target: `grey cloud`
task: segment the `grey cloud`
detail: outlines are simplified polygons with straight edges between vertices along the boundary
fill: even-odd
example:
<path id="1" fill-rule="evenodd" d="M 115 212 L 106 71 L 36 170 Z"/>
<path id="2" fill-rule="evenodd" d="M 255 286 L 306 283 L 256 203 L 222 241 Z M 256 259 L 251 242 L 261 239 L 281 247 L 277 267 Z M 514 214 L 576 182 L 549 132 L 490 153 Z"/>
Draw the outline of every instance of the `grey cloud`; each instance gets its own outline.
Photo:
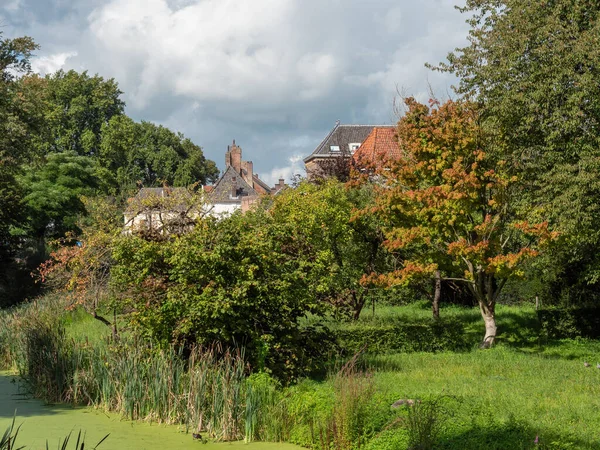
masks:
<path id="1" fill-rule="evenodd" d="M 467 29 L 463 18 L 452 6 L 452 0 L 380 0 L 375 2 L 359 0 L 86 0 L 75 2 L 64 0 L 22 0 L 18 8 L 0 10 L 0 21 L 7 22 L 12 35 L 31 34 L 43 46 L 40 56 L 52 62 L 61 61 L 60 55 L 69 54 L 63 66 L 116 78 L 125 94 L 129 114 L 138 119 L 151 120 L 181 131 L 205 148 L 207 155 L 221 165 L 226 146 L 234 137 L 260 173 L 270 176 L 295 166 L 289 160 L 311 151 L 338 119 L 348 123 L 394 123 L 392 102 L 398 86 L 423 99 L 427 97 L 427 83 L 444 96 L 453 80 L 450 76 L 428 72 L 423 63 L 442 61 L 449 50 L 465 43 Z"/>

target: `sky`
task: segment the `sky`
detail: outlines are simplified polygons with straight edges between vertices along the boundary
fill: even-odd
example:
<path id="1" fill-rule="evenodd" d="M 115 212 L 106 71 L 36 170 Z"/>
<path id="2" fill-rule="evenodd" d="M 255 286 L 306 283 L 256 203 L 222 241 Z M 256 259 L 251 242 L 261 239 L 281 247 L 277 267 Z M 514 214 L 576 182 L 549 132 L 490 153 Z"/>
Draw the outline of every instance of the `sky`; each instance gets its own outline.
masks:
<path id="1" fill-rule="evenodd" d="M 32 36 L 41 47 L 33 60 L 33 69 L 42 74 L 72 69 L 116 79 L 122 91 L 127 114 L 137 120 L 151 121 L 181 132 L 203 148 L 206 155 L 223 170 L 225 151 L 234 138 L 242 148 L 244 159 L 253 161 L 255 170 L 269 184 L 304 171 L 302 159 L 313 151 L 338 120 L 350 124 L 394 124 L 398 119 L 393 107 L 399 92 L 426 102 L 430 86 L 438 98 L 448 98 L 455 80 L 451 75 L 429 71 L 424 64 L 444 61 L 449 51 L 465 45 L 468 29 L 464 17 L 454 7 L 458 0 L 0 0 L 0 25 L 5 37 Z"/>

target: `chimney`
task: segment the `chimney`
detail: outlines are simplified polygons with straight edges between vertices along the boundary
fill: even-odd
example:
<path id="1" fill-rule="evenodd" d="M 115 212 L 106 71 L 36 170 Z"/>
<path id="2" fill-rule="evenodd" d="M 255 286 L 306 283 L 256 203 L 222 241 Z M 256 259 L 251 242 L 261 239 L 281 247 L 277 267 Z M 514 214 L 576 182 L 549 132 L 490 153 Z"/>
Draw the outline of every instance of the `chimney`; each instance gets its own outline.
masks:
<path id="1" fill-rule="evenodd" d="M 232 198 L 237 198 L 237 181 L 236 177 L 232 177 L 231 197 Z"/>
<path id="2" fill-rule="evenodd" d="M 239 174 L 241 170 L 242 160 L 241 161 L 242 155 L 242 149 L 235 144 L 235 140 L 233 140 L 233 145 L 230 146 L 228 151 L 230 164 L 228 165 L 232 166 L 235 171 Z"/>
<path id="3" fill-rule="evenodd" d="M 250 186 L 254 188 L 253 175 L 253 162 L 251 161 L 243 161 L 241 162 L 243 170 L 245 171 L 241 173 L 242 177 Z"/>

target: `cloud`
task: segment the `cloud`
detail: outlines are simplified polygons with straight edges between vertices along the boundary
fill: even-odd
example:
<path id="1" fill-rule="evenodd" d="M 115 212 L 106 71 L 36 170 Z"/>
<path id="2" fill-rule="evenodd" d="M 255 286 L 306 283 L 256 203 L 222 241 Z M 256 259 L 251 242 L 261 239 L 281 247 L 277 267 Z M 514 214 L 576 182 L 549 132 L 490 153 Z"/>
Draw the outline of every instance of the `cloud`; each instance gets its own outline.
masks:
<path id="1" fill-rule="evenodd" d="M 284 179 L 286 183 L 290 183 L 295 175 L 306 176 L 304 165 L 302 161 L 303 156 L 297 154 L 292 156 L 288 160 L 289 164 L 285 166 L 272 168 L 270 172 L 260 173 L 260 178 L 271 186 L 275 185 L 280 179 Z"/>
<path id="2" fill-rule="evenodd" d="M 11 35 L 32 35 L 43 47 L 34 64 L 38 70 L 47 72 L 59 68 L 85 70 L 118 80 L 127 104 L 127 113 L 136 119 L 151 120 L 182 132 L 204 148 L 206 155 L 222 166 L 224 151 L 233 138 L 244 148 L 244 158 L 253 160 L 258 172 L 275 180 L 295 169 L 289 158 L 310 153 L 338 119 L 345 123 L 392 123 L 397 119 L 393 110 L 393 100 L 399 87 L 423 100 L 427 95 L 428 83 L 443 96 L 455 80 L 449 75 L 429 72 L 423 64 L 443 61 L 447 52 L 466 43 L 467 28 L 462 17 L 448 0 L 379 0 L 375 2 L 360 0 L 92 0 L 21 0 L 18 11 L 0 13 L 0 20 L 8 20 Z"/>
<path id="3" fill-rule="evenodd" d="M 31 63 L 32 70 L 43 75 L 46 74 L 53 73 L 64 67 L 68 59 L 77 56 L 77 52 L 74 51 L 70 52 L 65 52 L 53 54 L 52 55 L 34 58 Z"/>
<path id="4" fill-rule="evenodd" d="M 5 11 L 9 12 L 13 12 L 19 10 L 22 4 L 22 0 L 11 0 L 3 7 Z"/>

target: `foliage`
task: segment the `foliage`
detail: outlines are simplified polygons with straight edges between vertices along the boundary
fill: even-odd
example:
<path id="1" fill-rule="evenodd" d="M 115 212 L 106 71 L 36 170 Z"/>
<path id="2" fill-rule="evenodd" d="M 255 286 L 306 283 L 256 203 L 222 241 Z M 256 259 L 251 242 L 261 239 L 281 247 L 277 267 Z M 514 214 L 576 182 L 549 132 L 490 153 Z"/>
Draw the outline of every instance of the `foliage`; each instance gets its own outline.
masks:
<path id="1" fill-rule="evenodd" d="M 383 235 L 376 218 L 372 216 L 364 216 L 351 221 L 355 208 L 363 208 L 373 201 L 373 191 L 368 185 L 357 188 L 347 188 L 337 180 L 323 180 L 319 185 L 304 182 L 294 189 L 283 191 L 274 201 L 270 212 L 275 221 L 290 224 L 294 229 L 295 234 L 302 237 L 310 245 L 315 257 L 327 270 L 316 282 L 316 294 L 319 299 L 333 305 L 340 311 L 345 312 L 356 320 L 367 301 L 376 299 L 376 295 L 367 284 L 361 284 L 361 279 L 368 274 L 385 271 L 391 264 L 390 257 L 383 247 Z"/>
<path id="2" fill-rule="evenodd" d="M 598 259 L 600 209 L 598 205 L 600 170 L 598 162 L 600 115 L 600 53 L 596 38 L 600 32 L 600 5 L 592 0 L 560 0 L 545 2 L 524 2 L 517 0 L 469 0 L 461 10 L 469 16 L 469 45 L 450 54 L 447 63 L 441 64 L 437 69 L 452 72 L 460 78 L 458 93 L 477 101 L 482 111 L 482 127 L 495 136 L 496 145 L 491 149 L 505 160 L 511 173 L 519 176 L 518 184 L 519 196 L 512 201 L 521 216 L 533 222 L 549 220 L 551 228 L 562 232 L 562 238 L 551 254 L 540 262 L 537 272 L 550 289 L 546 299 L 556 302 L 565 298 L 570 303 L 596 296 L 600 265 Z"/>
<path id="3" fill-rule="evenodd" d="M 312 296 L 314 283 L 323 269 L 320 263 L 311 259 L 309 243 L 288 224 L 275 222 L 265 211 L 258 210 L 244 215 L 238 214 L 218 221 L 210 217 L 198 221 L 193 231 L 187 234 L 154 241 L 137 236 L 124 236 L 116 243 L 113 255 L 115 265 L 111 273 L 113 286 L 120 292 L 122 307 L 129 312 L 127 317 L 138 331 L 161 345 L 171 342 L 193 342 L 204 345 L 218 342 L 226 346 L 244 346 L 253 367 L 264 367 L 279 376 L 292 377 L 308 373 L 319 367 L 319 360 L 329 349 L 325 336 L 310 328 L 303 327 L 299 321 L 309 313 L 320 314 L 323 306 Z"/>
<path id="4" fill-rule="evenodd" d="M 429 319 L 407 323 L 402 320 L 389 321 L 379 324 L 344 325 L 333 329 L 334 334 L 337 338 L 339 347 L 348 355 L 358 351 L 362 348 L 366 348 L 369 352 L 381 354 L 403 352 L 428 352 L 451 351 L 464 351 L 471 348 L 472 344 L 467 341 L 464 332 L 464 326 L 460 321 L 443 318 L 436 321 Z"/>
<path id="5" fill-rule="evenodd" d="M 32 39 L 28 37 L 5 39 L 0 31 L 0 306 L 12 304 L 13 298 L 18 299 L 29 291 L 28 283 L 20 275 L 20 270 L 28 270 L 24 255 L 18 253 L 19 238 L 11 234 L 11 228 L 20 225 L 25 218 L 20 204 L 23 193 L 16 179 L 20 171 L 20 167 L 32 154 L 31 149 L 32 137 L 41 125 L 37 107 L 35 103 L 30 102 L 27 93 L 31 88 L 31 84 L 19 85 L 17 78 L 30 71 L 30 59 L 33 53 L 38 47 Z"/>
<path id="6" fill-rule="evenodd" d="M 68 152 L 74 152 L 81 156 L 94 156 L 99 154 L 102 125 L 107 123 L 113 117 L 123 114 L 125 104 L 120 98 L 122 93 L 114 79 L 105 80 L 99 75 L 90 76 L 86 71 L 79 73 L 73 70 L 67 72 L 60 70 L 52 74 L 47 75 L 44 79 L 44 87 L 47 97 L 47 106 L 45 117 L 48 124 L 45 132 L 37 150 L 41 156 L 51 153 Z M 22 82 L 29 82 L 26 78 Z"/>
<path id="7" fill-rule="evenodd" d="M 26 193 L 23 202 L 27 209 L 29 216 L 28 225 L 31 229 L 31 234 L 37 238 L 59 238 L 68 232 L 79 231 L 76 224 L 78 217 L 86 212 L 85 207 L 80 196 L 92 194 L 99 186 L 100 182 L 94 161 L 84 156 L 80 156 L 73 152 L 49 153 L 45 158 L 45 164 L 40 168 L 28 171 L 21 181 Z"/>
<path id="8" fill-rule="evenodd" d="M 441 105 L 433 101 L 431 109 L 410 98 L 405 101 L 409 111 L 398 123 L 398 136 L 403 155 L 377 172 L 380 185 L 377 191 L 376 207 L 364 209 L 362 214 L 378 214 L 385 225 L 386 246 L 390 251 L 411 250 L 400 268 L 383 275 L 374 274 L 367 280 L 387 284 L 406 283 L 413 279 L 419 279 L 441 269 L 448 273 L 447 279 L 465 282 L 477 300 L 486 325 L 486 334 L 482 342 L 485 347 L 492 345 L 496 335 L 495 316 L 495 303 L 505 283 L 510 277 L 519 275 L 522 263 L 538 254 L 538 248 L 556 237 L 556 232 L 549 232 L 547 222 L 532 224 L 514 219 L 510 208 L 511 186 L 515 181 L 504 168 L 506 163 L 484 150 L 486 142 L 478 123 L 479 114 L 475 106 L 469 103 L 449 101 Z"/>
<path id="9" fill-rule="evenodd" d="M 164 184 L 175 186 L 188 186 L 196 183 L 205 184 L 215 181 L 219 172 L 214 162 L 205 158 L 201 148 L 180 133 L 175 133 L 165 127 L 146 122 L 138 123 L 126 116 L 121 115 L 114 117 L 103 126 L 99 152 L 99 157 L 102 167 L 106 168 L 110 183 L 121 192 L 133 189 L 139 184 L 146 186 L 158 186 Z"/>
<path id="10" fill-rule="evenodd" d="M 38 45 L 29 37 L 6 39 L 0 34 L 0 304 L 10 305 L 39 292 L 29 275 L 47 256 L 48 240 L 64 238 L 68 232 L 73 238 L 81 231 L 77 224 L 87 211 L 79 197 L 111 194 L 120 203 L 141 185 L 161 185 L 165 182 L 178 186 L 210 182 L 218 176 L 218 170 L 213 162 L 205 158 L 201 148 L 181 134 L 148 122 L 136 123 L 125 115 L 122 94 L 115 80 L 85 72 L 61 71 L 41 77 L 30 72 L 30 59 Z"/>
<path id="11" fill-rule="evenodd" d="M 586 338 L 597 339 L 600 337 L 600 315 L 597 307 L 577 308 L 554 308 L 542 309 L 537 311 L 538 316 L 542 329 L 542 333 L 547 337 L 553 339 L 576 338 L 582 337 Z"/>

